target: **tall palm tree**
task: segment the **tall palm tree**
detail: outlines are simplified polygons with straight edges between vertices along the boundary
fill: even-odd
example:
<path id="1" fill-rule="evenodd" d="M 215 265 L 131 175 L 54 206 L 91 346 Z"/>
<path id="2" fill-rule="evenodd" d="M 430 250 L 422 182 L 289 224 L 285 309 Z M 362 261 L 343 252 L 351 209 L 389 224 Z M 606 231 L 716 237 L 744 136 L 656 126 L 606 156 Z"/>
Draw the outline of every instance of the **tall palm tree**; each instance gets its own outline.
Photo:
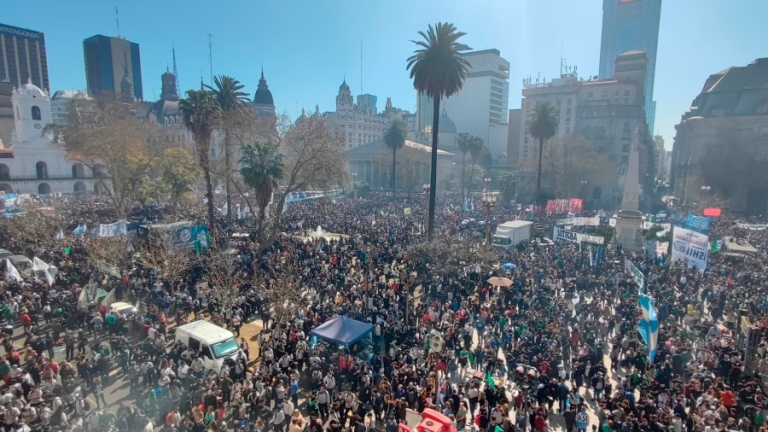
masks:
<path id="1" fill-rule="evenodd" d="M 414 88 L 421 94 L 425 94 L 433 99 L 433 111 L 431 169 L 428 216 L 428 240 L 432 240 L 434 236 L 434 227 L 437 161 L 438 139 L 438 131 L 440 112 L 440 100 L 451 96 L 459 92 L 463 86 L 470 64 L 459 54 L 463 51 L 471 50 L 468 46 L 457 41 L 466 33 L 459 32 L 453 24 L 439 22 L 434 25 L 430 25 L 426 33 L 422 31 L 418 33 L 423 40 L 412 41 L 418 47 L 407 61 L 407 68 L 414 83 Z"/>
<path id="2" fill-rule="evenodd" d="M 392 149 L 392 180 L 391 182 L 393 197 L 396 192 L 396 152 L 404 146 L 407 135 L 407 133 L 403 124 L 400 120 L 396 118 L 391 123 L 384 135 L 384 141 L 388 148 Z"/>
<path id="3" fill-rule="evenodd" d="M 244 146 L 243 155 L 240 161 L 240 170 L 244 183 L 253 189 L 258 210 L 258 225 L 260 234 L 266 232 L 263 228 L 266 217 L 266 210 L 272 197 L 273 192 L 283 175 L 284 167 L 282 156 L 277 150 L 277 146 L 270 142 L 256 142 Z"/>
<path id="4" fill-rule="evenodd" d="M 222 125 L 224 134 L 223 145 L 224 150 L 225 180 L 225 189 L 227 212 L 226 217 L 227 223 L 231 222 L 232 209 L 231 194 L 231 173 L 232 169 L 231 164 L 231 134 L 230 127 L 232 126 L 228 115 L 237 110 L 243 108 L 248 100 L 248 94 L 242 91 L 244 87 L 237 79 L 226 75 L 214 76 L 214 86 L 206 85 L 204 87 L 213 93 L 217 101 L 222 112 Z"/>
<path id="5" fill-rule="evenodd" d="M 529 117 L 529 130 L 534 139 L 538 139 L 539 143 L 538 154 L 538 167 L 535 199 L 538 204 L 541 199 L 541 186 L 542 164 L 543 150 L 544 142 L 554 136 L 557 132 L 559 121 L 559 112 L 556 107 L 546 100 L 545 102 L 537 102 Z"/>
<path id="6" fill-rule="evenodd" d="M 465 194 L 471 189 L 474 170 L 476 164 L 483 150 L 484 142 L 482 138 L 473 135 L 465 132 L 463 132 L 459 135 L 457 144 L 459 149 L 462 153 L 462 193 Z M 469 180 L 469 185 L 465 187 L 465 159 L 467 153 L 470 153 L 472 160 L 472 171 Z"/>
<path id="7" fill-rule="evenodd" d="M 184 123 L 193 135 L 198 162 L 203 170 L 206 186 L 207 207 L 209 232 L 212 240 L 215 240 L 215 221 L 213 193 L 210 165 L 210 150 L 212 133 L 215 127 L 220 108 L 215 96 L 212 92 L 200 88 L 200 90 L 187 90 L 187 98 L 180 101 L 179 108 Z"/>

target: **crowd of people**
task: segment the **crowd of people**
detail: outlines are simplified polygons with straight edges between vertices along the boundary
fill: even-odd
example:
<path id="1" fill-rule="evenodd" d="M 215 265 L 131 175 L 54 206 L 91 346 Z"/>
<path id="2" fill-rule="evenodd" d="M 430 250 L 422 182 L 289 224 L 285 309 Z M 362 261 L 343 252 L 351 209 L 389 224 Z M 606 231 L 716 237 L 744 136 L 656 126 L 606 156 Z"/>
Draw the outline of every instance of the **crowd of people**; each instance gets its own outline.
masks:
<path id="1" fill-rule="evenodd" d="M 745 369 L 745 346 L 737 334 L 736 317 L 747 316 L 758 328 L 760 339 L 754 364 L 758 370 L 767 345 L 765 272 L 768 231 L 739 229 L 732 220 L 713 223 L 711 239 L 730 235 L 748 240 L 760 253 L 748 257 L 713 252 L 706 271 L 606 246 L 598 259 L 587 259 L 578 244 L 530 241 L 516 248 L 487 250 L 482 246 L 484 209 L 463 211 L 460 198 L 440 197 L 434 255 L 424 248 L 425 198 L 376 194 L 360 199 L 317 200 L 292 203 L 283 216 L 284 232 L 270 248 L 260 252 L 243 236 L 231 243 L 238 268 L 237 295 L 220 295 L 212 281 L 202 290 L 206 270 L 197 263 L 173 281 L 141 262 L 116 274 L 104 273 L 88 261 L 87 237 L 67 236 L 64 247 L 34 251 L 36 255 L 58 267 L 59 273 L 52 287 L 43 281 L 5 282 L 0 290 L 6 354 L 0 362 L 0 374 L 5 382 L 0 399 L 0 413 L 5 430 L 194 431 L 217 430 L 316 432 L 397 430 L 399 423 L 412 422 L 410 411 L 436 410 L 454 429 L 541 431 L 557 428 L 581 432 L 712 432 L 730 430 L 753 432 L 763 429 L 768 408 L 760 375 Z M 206 370 L 201 354 L 174 340 L 174 327 L 192 319 L 214 320 L 237 334 L 241 350 L 218 370 Z M 637 333 L 639 288 L 623 267 L 627 257 L 644 273 L 647 293 L 655 299 L 661 323 L 654 361 Z M 346 349 L 310 339 L 310 330 L 341 314 L 374 325 L 372 336 Z M 518 217 L 534 218 L 538 226 L 551 225 L 558 215 L 528 214 L 515 206 L 498 206 L 491 212 L 491 226 Z M 117 310 L 104 303 L 81 304 L 81 291 L 92 285 L 138 307 L 134 310 Z M 100 205 L 87 196 L 49 203 L 75 226 L 85 222 L 73 209 Z M 5 231 L 0 246 L 15 251 L 30 241 Z M 202 213 L 175 215 L 171 208 L 157 215 L 162 222 L 182 218 L 204 221 Z M 286 315 L 275 301 L 275 292 L 296 291 Z M 334 240 L 305 240 L 320 225 L 324 231 L 345 234 Z M 115 387 L 128 386 L 127 397 L 107 404 Z M 240 337 L 243 326 L 262 326 L 253 338 Z M 243 228 L 226 224 L 223 219 L 217 229 L 222 236 Z M 439 244 L 467 244 L 448 257 Z M 508 284 L 490 284 L 490 277 L 508 278 Z"/>

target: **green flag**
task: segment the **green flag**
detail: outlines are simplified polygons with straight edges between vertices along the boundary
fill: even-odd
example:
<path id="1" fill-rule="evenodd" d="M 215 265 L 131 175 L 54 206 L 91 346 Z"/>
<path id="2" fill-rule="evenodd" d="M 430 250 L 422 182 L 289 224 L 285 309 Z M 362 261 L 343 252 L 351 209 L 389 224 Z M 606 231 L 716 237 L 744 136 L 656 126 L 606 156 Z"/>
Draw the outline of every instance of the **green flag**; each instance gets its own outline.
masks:
<path id="1" fill-rule="evenodd" d="M 430 350 L 430 340 L 427 336 L 424 348 L 425 352 L 426 353 L 428 354 Z"/>
<path id="2" fill-rule="evenodd" d="M 69 255 L 71 250 L 70 246 L 68 246 L 64 248 L 64 250 L 65 254 Z"/>
<path id="3" fill-rule="evenodd" d="M 494 380 L 489 370 L 486 373 L 486 383 L 489 388 L 493 391 L 497 390 L 496 389 L 495 381 Z"/>

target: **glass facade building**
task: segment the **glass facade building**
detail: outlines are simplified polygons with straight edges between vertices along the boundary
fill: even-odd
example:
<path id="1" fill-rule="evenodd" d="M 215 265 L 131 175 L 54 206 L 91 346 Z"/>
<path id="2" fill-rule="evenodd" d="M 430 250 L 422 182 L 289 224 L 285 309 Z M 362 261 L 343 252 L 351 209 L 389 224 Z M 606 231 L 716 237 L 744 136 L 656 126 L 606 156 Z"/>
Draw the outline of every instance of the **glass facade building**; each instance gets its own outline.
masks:
<path id="1" fill-rule="evenodd" d="M 132 86 L 132 93 L 136 100 L 143 101 L 143 88 L 139 45 L 122 38 L 109 37 L 101 35 L 97 35 L 84 40 L 83 44 L 88 94 L 94 95 L 104 92 L 121 93 L 120 83 L 127 71 L 127 75 Z"/>
<path id="2" fill-rule="evenodd" d="M 40 89 L 50 90 L 44 33 L 20 28 L 0 23 L 0 81 L 10 82 L 14 87 L 20 87 L 29 80 Z"/>
<path id="3" fill-rule="evenodd" d="M 616 58 L 620 54 L 627 51 L 637 50 L 644 51 L 648 58 L 648 68 L 645 89 L 645 100 L 647 121 L 650 131 L 654 132 L 655 102 L 653 98 L 655 67 L 660 23 L 661 7 L 661 0 L 603 0 L 603 15 L 599 75 L 599 79 L 609 79 L 613 77 Z"/>

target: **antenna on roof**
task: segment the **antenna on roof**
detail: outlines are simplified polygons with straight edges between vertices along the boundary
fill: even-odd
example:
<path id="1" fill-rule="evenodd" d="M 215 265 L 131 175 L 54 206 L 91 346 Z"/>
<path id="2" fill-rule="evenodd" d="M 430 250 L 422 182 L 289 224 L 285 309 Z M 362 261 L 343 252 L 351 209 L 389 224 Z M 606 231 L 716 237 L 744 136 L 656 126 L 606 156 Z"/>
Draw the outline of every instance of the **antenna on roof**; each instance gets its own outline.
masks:
<path id="1" fill-rule="evenodd" d="M 360 80 L 361 88 L 361 96 L 363 93 L 363 44 L 361 40 L 360 47 L 360 68 L 361 82 Z"/>
<path id="2" fill-rule="evenodd" d="M 119 10 L 117 6 L 116 6 L 115 10 L 116 16 L 117 37 L 120 38 L 120 33 L 119 14 Z"/>

